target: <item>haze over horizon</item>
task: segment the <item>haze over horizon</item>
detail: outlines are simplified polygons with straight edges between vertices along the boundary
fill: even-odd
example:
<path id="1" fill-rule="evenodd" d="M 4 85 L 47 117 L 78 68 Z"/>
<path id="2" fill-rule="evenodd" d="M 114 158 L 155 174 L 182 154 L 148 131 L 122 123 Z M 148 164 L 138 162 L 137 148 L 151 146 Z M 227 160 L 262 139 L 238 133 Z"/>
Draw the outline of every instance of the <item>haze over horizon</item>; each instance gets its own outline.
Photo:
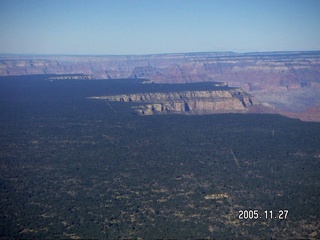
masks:
<path id="1" fill-rule="evenodd" d="M 115 1 L 97 1 L 75 0 L 62 1 L 34 0 L 29 1 L 9 0 L 1 0 L 0 5 L 0 26 L 1 30 L 0 41 L 0 54 L 38 54 L 89 55 L 118 55 L 147 54 L 230 51 L 235 52 L 297 51 L 307 51 L 320 50 L 320 1 L 314 0 L 283 0 L 257 1 L 253 0 L 177 1 L 127 1 L 123 0 Z"/>

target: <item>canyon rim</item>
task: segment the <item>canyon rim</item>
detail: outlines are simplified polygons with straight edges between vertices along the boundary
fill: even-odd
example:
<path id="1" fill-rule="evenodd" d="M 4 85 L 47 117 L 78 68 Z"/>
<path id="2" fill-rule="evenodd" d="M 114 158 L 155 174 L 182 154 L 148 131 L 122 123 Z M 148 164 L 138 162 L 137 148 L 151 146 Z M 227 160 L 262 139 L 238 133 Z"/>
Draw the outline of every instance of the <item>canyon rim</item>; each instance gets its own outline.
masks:
<path id="1" fill-rule="evenodd" d="M 274 52 L 252 53 L 214 52 L 146 55 L 110 56 L 70 56 L 0 55 L 0 76 L 32 75 L 39 74 L 56 74 L 60 75 L 75 74 L 87 76 L 79 79 L 111 79 L 130 78 L 150 80 L 155 83 L 180 83 L 203 82 L 222 82 L 230 87 L 239 87 L 255 98 L 274 112 L 290 117 L 298 118 L 305 121 L 320 121 L 320 50 L 311 52 Z M 74 77 L 74 81 L 79 78 Z"/>

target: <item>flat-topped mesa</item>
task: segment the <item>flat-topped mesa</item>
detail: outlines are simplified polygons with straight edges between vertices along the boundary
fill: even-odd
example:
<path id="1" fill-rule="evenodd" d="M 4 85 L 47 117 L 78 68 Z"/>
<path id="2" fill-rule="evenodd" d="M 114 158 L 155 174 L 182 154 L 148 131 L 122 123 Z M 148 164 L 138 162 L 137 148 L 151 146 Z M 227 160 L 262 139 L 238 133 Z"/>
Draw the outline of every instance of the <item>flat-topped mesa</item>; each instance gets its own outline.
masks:
<path id="1" fill-rule="evenodd" d="M 144 93 L 126 94 L 109 96 L 91 97 L 94 99 L 104 99 L 108 101 L 129 102 L 143 102 L 145 105 L 134 106 L 135 111 L 142 115 L 165 114 L 171 113 L 190 114 L 202 114 L 225 113 L 244 113 L 249 112 L 254 105 L 260 105 L 260 102 L 255 98 L 241 89 L 235 88 L 236 89 L 222 90 L 194 91 L 181 91 L 161 93 L 162 92 L 148 93 Z"/>
<path id="2" fill-rule="evenodd" d="M 49 77 L 47 80 L 90 80 L 95 79 L 93 75 L 84 75 L 80 74 L 82 75 L 65 75 Z"/>

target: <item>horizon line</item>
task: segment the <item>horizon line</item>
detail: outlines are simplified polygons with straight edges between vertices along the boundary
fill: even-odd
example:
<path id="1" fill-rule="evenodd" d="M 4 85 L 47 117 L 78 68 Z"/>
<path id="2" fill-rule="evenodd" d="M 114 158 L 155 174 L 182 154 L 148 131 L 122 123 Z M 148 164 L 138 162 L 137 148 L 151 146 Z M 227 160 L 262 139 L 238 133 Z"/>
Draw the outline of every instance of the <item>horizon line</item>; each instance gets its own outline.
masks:
<path id="1" fill-rule="evenodd" d="M 175 55 L 196 54 L 236 54 L 234 55 L 241 54 L 239 55 L 246 54 L 253 54 L 274 53 L 305 53 L 320 52 L 320 50 L 276 50 L 272 51 L 252 51 L 247 52 L 225 51 L 205 51 L 183 52 L 179 52 L 157 53 L 135 54 L 66 54 L 60 53 L 62 54 L 56 53 L 58 54 L 51 53 L 53 54 L 42 53 L 44 54 L 36 53 L 0 53 L 0 57 L 9 56 L 49 56 L 47 57 L 54 56 L 67 56 L 88 57 L 103 57 L 107 56 L 109 57 L 113 57 L 138 56 L 142 56 L 163 55 Z"/>

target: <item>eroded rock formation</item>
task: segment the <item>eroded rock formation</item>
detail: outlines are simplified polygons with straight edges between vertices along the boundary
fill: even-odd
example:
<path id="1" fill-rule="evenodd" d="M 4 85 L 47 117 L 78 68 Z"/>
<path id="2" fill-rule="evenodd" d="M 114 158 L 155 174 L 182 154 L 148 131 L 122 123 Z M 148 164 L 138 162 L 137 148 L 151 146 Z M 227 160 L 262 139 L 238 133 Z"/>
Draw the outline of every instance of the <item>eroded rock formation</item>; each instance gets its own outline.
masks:
<path id="1" fill-rule="evenodd" d="M 90 75 L 61 75 L 63 76 L 58 76 L 50 77 L 46 80 L 90 80 L 95 79 L 94 76 Z"/>
<path id="2" fill-rule="evenodd" d="M 93 97 L 91 99 L 103 99 L 108 101 L 129 102 L 146 103 L 142 105 L 132 107 L 140 114 L 145 115 L 161 114 L 172 113 L 195 114 L 229 113 L 235 113 L 237 112 L 241 113 L 250 112 L 251 107 L 260 105 L 260 102 L 254 97 L 240 89 L 231 89 L 229 90 L 192 91 L 173 92 L 163 93 L 158 92 L 154 93 L 146 93 L 126 94 L 109 96 Z"/>

